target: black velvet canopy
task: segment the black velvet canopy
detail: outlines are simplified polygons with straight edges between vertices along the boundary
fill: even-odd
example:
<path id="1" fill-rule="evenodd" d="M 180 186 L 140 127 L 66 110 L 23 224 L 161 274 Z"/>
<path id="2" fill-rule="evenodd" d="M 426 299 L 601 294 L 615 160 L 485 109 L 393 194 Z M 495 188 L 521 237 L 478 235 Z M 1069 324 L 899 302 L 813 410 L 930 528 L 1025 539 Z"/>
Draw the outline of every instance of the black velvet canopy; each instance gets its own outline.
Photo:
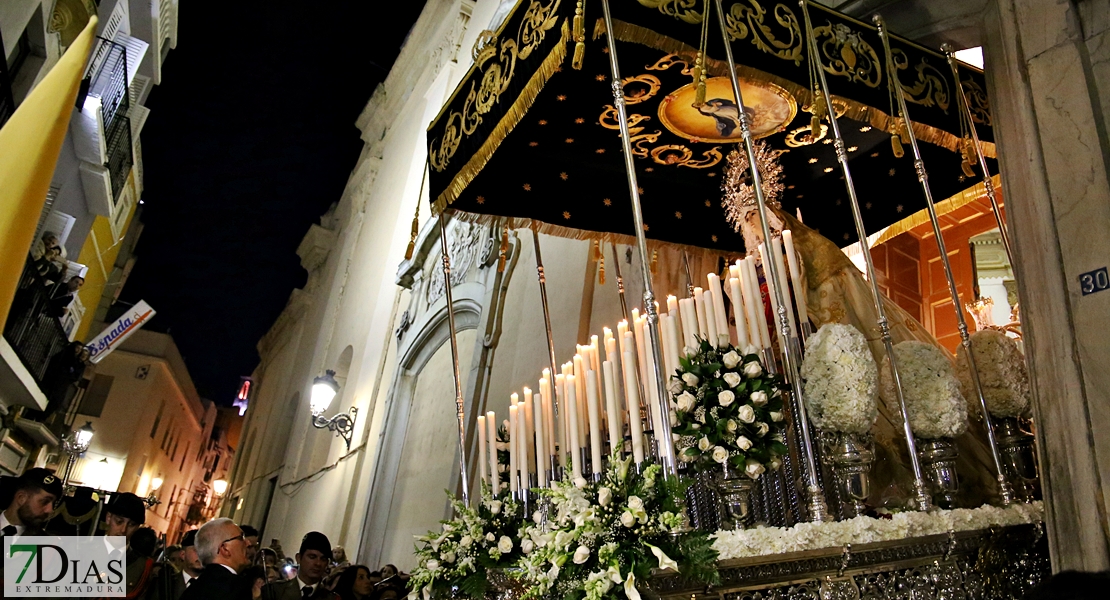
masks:
<path id="1" fill-rule="evenodd" d="M 550 233 L 583 238 L 632 237 L 633 222 L 612 91 L 609 60 L 599 0 L 585 2 L 584 54 L 580 69 L 573 68 L 575 2 L 568 0 L 521 0 L 498 31 L 476 49 L 476 62 L 428 131 L 431 197 L 434 213 L 449 209 L 472 221 L 503 216 L 510 227 L 532 225 Z M 725 220 L 720 189 L 729 154 L 740 140 L 715 11 L 711 13 L 706 39 L 706 105 L 694 109 L 694 67 L 702 37 L 704 0 L 611 0 L 611 7 L 648 240 L 729 252 L 743 251 L 742 239 Z M 763 4 L 755 0 L 724 2 L 733 51 L 744 85 L 745 102 L 754 113 L 754 131 L 782 155 L 784 208 L 842 246 L 857 240 L 831 137 L 810 141 L 812 85 L 803 16 L 797 3 Z M 815 4 L 809 4 L 814 33 L 843 132 L 867 230 L 871 234 L 925 208 L 908 144 L 902 158 L 895 157 L 890 134 L 895 128 L 882 44 L 874 28 Z M 952 74 L 944 55 L 892 36 L 892 51 L 936 199 L 945 199 L 980 181 L 980 174 L 969 177 L 961 166 L 967 136 Z M 960 75 L 986 155 L 993 158 L 994 146 L 982 72 L 961 64 Z"/>

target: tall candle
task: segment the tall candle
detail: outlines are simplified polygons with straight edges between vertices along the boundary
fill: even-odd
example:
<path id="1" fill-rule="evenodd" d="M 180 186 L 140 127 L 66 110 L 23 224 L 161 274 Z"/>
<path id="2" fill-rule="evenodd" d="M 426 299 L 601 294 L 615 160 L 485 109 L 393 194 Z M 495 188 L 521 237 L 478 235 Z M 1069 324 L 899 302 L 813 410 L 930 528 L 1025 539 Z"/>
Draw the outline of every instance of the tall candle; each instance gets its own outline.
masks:
<path id="1" fill-rule="evenodd" d="M 590 439 L 591 463 L 591 473 L 602 473 L 602 448 L 600 428 L 600 411 L 599 398 L 597 393 L 598 385 L 597 371 L 589 370 L 586 374 L 587 403 Z"/>
<path id="2" fill-rule="evenodd" d="M 539 381 L 539 387 L 541 399 L 543 431 L 543 439 L 545 443 L 543 457 L 545 469 L 550 456 L 554 455 L 553 436 L 551 417 L 549 412 L 551 402 L 550 373 L 550 369 L 544 369 L 541 377 Z M 539 429 L 538 421 L 537 423 L 537 429 Z"/>
<path id="3" fill-rule="evenodd" d="M 657 386 L 655 355 L 650 344 L 650 335 L 649 326 L 645 319 L 642 324 L 643 336 L 645 340 L 645 352 L 648 356 L 644 362 L 645 386 L 644 386 L 649 418 L 653 431 L 660 432 L 655 426 L 657 421 L 658 403 L 658 384 Z"/>
<path id="4" fill-rule="evenodd" d="M 614 365 L 611 359 L 603 362 L 602 374 L 603 374 L 608 424 L 609 450 L 611 454 L 620 452 L 623 439 L 623 429 L 620 423 L 620 413 L 618 405 Z"/>
<path id="5" fill-rule="evenodd" d="M 677 310 L 678 306 L 678 301 L 676 296 L 672 295 L 668 295 L 666 299 L 668 309 L 668 313 Z"/>
<path id="6" fill-rule="evenodd" d="M 580 441 L 578 423 L 578 407 L 576 386 L 574 374 L 566 377 L 566 387 L 568 399 L 567 403 L 568 415 L 567 424 L 569 431 L 569 451 L 571 455 L 572 473 L 572 478 L 580 478 L 582 475 L 581 454 L 580 450 L 581 446 Z"/>
<path id="7" fill-rule="evenodd" d="M 706 318 L 703 293 L 703 289 L 699 287 L 694 287 L 694 294 L 695 308 L 697 320 L 698 334 L 702 339 L 708 339 L 708 327 Z"/>
<path id="8" fill-rule="evenodd" d="M 782 246 L 782 241 L 778 238 L 772 238 L 772 244 L 773 254 L 777 271 L 779 288 L 782 293 L 784 304 L 787 310 L 787 320 L 789 325 L 791 337 L 797 336 L 794 318 L 793 304 L 791 301 L 791 295 L 790 288 L 787 282 L 788 276 L 783 257 Z"/>
<path id="9" fill-rule="evenodd" d="M 750 345 L 748 333 L 747 320 L 745 313 L 745 302 L 741 290 L 741 283 L 739 277 L 729 277 L 729 284 L 732 295 L 732 303 L 737 334 L 737 345 L 742 351 Z M 731 269 L 732 273 L 739 271 L 734 265 Z"/>
<path id="10" fill-rule="evenodd" d="M 509 408 L 509 454 L 510 458 L 509 465 L 509 488 L 511 493 L 515 494 L 518 490 L 518 446 L 519 436 L 517 435 L 518 419 L 518 403 L 517 394 L 511 394 L 511 402 Z"/>
<path id="11" fill-rule="evenodd" d="M 643 432 L 639 404 L 638 386 L 636 382 L 634 372 L 630 369 L 625 369 L 624 375 L 626 399 L 630 422 L 630 432 L 634 461 L 637 465 L 644 461 Z M 625 364 L 632 364 L 634 360 L 631 351 L 625 351 L 623 358 Z"/>
<path id="12" fill-rule="evenodd" d="M 563 469 L 566 465 L 566 455 L 569 438 L 569 430 L 567 426 L 568 403 L 568 398 L 566 388 L 566 375 L 559 373 L 556 377 L 556 386 L 559 402 L 559 416 L 555 420 L 558 460 L 558 466 Z"/>
<path id="13" fill-rule="evenodd" d="M 635 338 L 643 338 L 643 333 L 642 326 L 637 326 L 634 333 L 630 331 L 627 335 L 626 339 L 629 349 L 633 352 L 634 360 L 631 364 L 636 375 L 638 384 L 637 398 L 647 404 L 649 400 L 647 397 L 640 398 L 640 393 L 647 394 L 646 372 L 643 357 L 643 347 L 635 342 L 633 337 L 635 332 Z M 639 409 L 639 405 L 635 408 Z"/>
<path id="14" fill-rule="evenodd" d="M 668 318 L 664 324 L 664 338 L 667 348 L 667 355 L 670 359 L 670 364 L 668 365 L 665 379 L 669 385 L 670 380 L 675 374 L 676 370 L 680 368 L 678 344 L 678 334 L 676 326 L 676 319 L 672 318 Z"/>
<path id="15" fill-rule="evenodd" d="M 718 326 L 718 322 L 715 314 L 716 308 L 714 300 L 714 293 L 707 289 L 703 294 L 703 305 L 708 332 L 707 339 L 713 347 L 719 347 Z"/>
<path id="16" fill-rule="evenodd" d="M 720 279 L 716 273 L 708 273 L 707 278 L 709 287 L 713 294 L 713 310 L 717 323 L 717 328 L 718 336 L 724 337 L 726 340 L 715 340 L 718 346 L 724 345 L 728 343 L 729 333 L 729 329 L 727 321 L 727 314 L 725 311 L 724 296 Z"/>
<path id="17" fill-rule="evenodd" d="M 696 349 L 697 345 L 696 339 L 697 329 L 697 321 L 694 304 L 694 300 L 689 298 L 685 298 L 679 301 L 680 313 L 682 319 L 683 333 L 682 343 L 684 348 Z"/>
<path id="18" fill-rule="evenodd" d="M 770 257 L 766 242 L 759 246 L 759 252 L 763 268 L 764 280 L 767 286 L 769 300 L 771 307 L 772 322 L 768 324 L 771 328 L 769 332 L 774 331 L 778 340 L 779 350 L 785 352 L 785 340 L 779 329 L 777 288 L 779 283 L 771 276 L 768 260 L 774 260 Z"/>
<path id="19" fill-rule="evenodd" d="M 668 314 L 660 314 L 659 318 L 661 341 L 661 351 L 663 362 L 663 371 L 668 378 L 671 373 L 672 360 L 677 360 L 677 354 L 673 359 L 670 351 L 668 323 L 671 320 Z"/>
<path id="20" fill-rule="evenodd" d="M 532 396 L 531 389 L 526 386 L 523 389 L 523 400 L 525 420 L 525 437 L 527 457 L 526 467 L 521 471 L 534 472 L 535 458 L 535 448 L 534 441 L 535 437 L 534 422 L 533 405 L 530 400 Z"/>
<path id="21" fill-rule="evenodd" d="M 499 475 L 496 442 L 497 441 L 496 422 L 496 414 L 492 411 L 488 411 L 486 416 L 487 434 L 489 449 L 490 483 L 491 493 L 495 496 L 500 493 L 500 480 Z"/>
<path id="22" fill-rule="evenodd" d="M 755 297 L 753 294 L 753 288 L 750 282 L 750 274 L 748 268 L 747 259 L 737 260 L 736 266 L 740 275 L 743 298 L 743 308 L 749 327 L 749 335 L 751 344 L 757 348 L 762 348 L 762 343 L 759 325 L 756 314 L 755 303 Z"/>
<path id="23" fill-rule="evenodd" d="M 528 459 L 529 453 L 528 448 L 532 446 L 530 439 L 527 436 L 527 426 L 524 415 L 527 411 L 526 407 L 530 404 L 528 396 L 525 396 L 523 400 L 518 405 L 518 414 L 516 434 L 512 439 L 513 445 L 517 446 L 518 454 L 518 467 L 520 479 L 518 485 L 518 490 L 522 493 L 526 492 L 529 488 L 529 473 L 530 469 Z"/>
<path id="24" fill-rule="evenodd" d="M 638 371 L 642 387 L 646 389 L 649 384 L 645 365 L 648 351 L 647 344 L 649 338 L 644 337 L 643 319 L 637 319 L 633 324 L 633 338 L 628 338 L 633 341 L 631 347 L 636 351 Z"/>
<path id="25" fill-rule="evenodd" d="M 478 451 L 479 479 L 480 483 L 487 483 L 487 453 L 486 428 L 485 423 L 486 419 L 484 415 L 477 416 L 478 442 Z"/>
<path id="26" fill-rule="evenodd" d="M 587 429 L 585 405 L 586 400 L 585 389 L 586 384 L 585 375 L 585 369 L 582 354 L 576 354 L 573 359 L 573 372 L 575 379 L 575 390 L 577 403 L 578 431 L 583 436 Z M 584 439 L 580 437 L 580 443 L 584 443 Z"/>
<path id="27" fill-rule="evenodd" d="M 535 458 L 533 466 L 537 474 L 537 482 L 540 488 L 547 486 L 547 444 L 545 434 L 545 401 L 542 394 L 534 394 L 532 400 L 532 411 L 534 415 L 534 428 L 536 433 L 534 450 L 533 454 Z M 541 382 L 541 390 L 543 386 Z"/>
<path id="28" fill-rule="evenodd" d="M 759 324 L 762 348 L 770 348 L 771 344 L 765 308 L 754 257 L 748 257 L 745 262 L 749 272 L 749 282 L 752 287 L 752 291 L 755 308 L 756 318 Z"/>
<path id="29" fill-rule="evenodd" d="M 794 247 L 791 230 L 783 230 L 783 239 L 787 259 L 793 284 L 797 308 L 797 314 L 800 323 L 809 323 L 807 304 L 806 306 L 807 292 L 806 287 L 801 276 L 801 272 L 797 254 Z"/>

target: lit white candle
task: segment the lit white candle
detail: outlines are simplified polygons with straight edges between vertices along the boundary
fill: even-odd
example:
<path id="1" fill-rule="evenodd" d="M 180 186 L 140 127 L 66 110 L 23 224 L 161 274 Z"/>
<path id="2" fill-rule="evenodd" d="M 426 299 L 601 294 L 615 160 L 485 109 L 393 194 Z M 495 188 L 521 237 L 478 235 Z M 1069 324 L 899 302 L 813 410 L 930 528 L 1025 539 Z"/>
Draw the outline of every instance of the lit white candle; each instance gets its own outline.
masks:
<path id="1" fill-rule="evenodd" d="M 708 327 L 706 317 L 703 294 L 704 290 L 699 287 L 694 287 L 694 293 L 695 309 L 697 320 L 698 334 L 701 339 L 708 339 Z"/>
<path id="2" fill-rule="evenodd" d="M 650 345 L 650 335 L 649 326 L 645 318 L 642 324 L 643 336 L 645 340 L 647 358 L 644 362 L 646 403 L 648 410 L 649 418 L 653 431 L 661 431 L 656 428 L 658 407 L 658 387 L 656 375 L 656 370 L 657 366 L 654 359 L 655 355 Z"/>
<path id="3" fill-rule="evenodd" d="M 644 461 L 643 432 L 639 404 L 638 386 L 636 382 L 634 372 L 630 369 L 625 369 L 624 375 L 626 398 L 629 413 L 630 431 L 634 461 L 637 465 Z M 624 364 L 632 364 L 634 360 L 632 351 L 624 351 Z"/>
<path id="4" fill-rule="evenodd" d="M 527 457 L 525 464 L 525 468 L 521 468 L 523 472 L 534 472 L 535 458 L 535 447 L 534 442 L 535 436 L 533 406 L 530 400 L 532 396 L 532 392 L 530 388 L 526 386 L 523 388 L 522 401 L 524 407 L 525 429 L 525 437 L 524 439 Z"/>
<path id="5" fill-rule="evenodd" d="M 644 319 L 637 318 L 633 323 L 633 337 L 629 338 L 631 346 L 636 351 L 638 372 L 640 379 L 642 388 L 646 391 L 650 384 L 647 376 L 646 363 L 651 349 L 647 346 L 650 338 L 644 336 Z"/>
<path id="6" fill-rule="evenodd" d="M 736 266 L 740 276 L 743 299 L 743 308 L 749 327 L 749 335 L 751 344 L 757 348 L 762 348 L 762 340 L 760 334 L 760 329 L 756 314 L 755 303 L 754 289 L 750 281 L 750 275 L 748 267 L 748 263 L 746 259 L 737 260 Z"/>
<path id="7" fill-rule="evenodd" d="M 809 323 L 807 304 L 806 306 L 807 291 L 802 278 L 798 259 L 793 242 L 791 229 L 783 231 L 783 241 L 785 246 L 785 250 L 795 294 L 798 318 L 800 323 Z"/>
<path id="8" fill-rule="evenodd" d="M 602 473 L 602 448 L 600 426 L 600 406 L 597 392 L 598 384 L 597 372 L 590 370 L 586 372 L 587 386 L 586 384 L 591 458 L 591 473 Z"/>
<path id="9" fill-rule="evenodd" d="M 539 381 L 539 387 L 542 401 L 544 424 L 544 440 L 546 444 L 545 449 L 546 453 L 543 459 L 546 461 L 555 454 L 554 447 L 555 443 L 551 408 L 553 395 L 552 393 L 550 369 L 544 368 L 541 373 L 541 377 Z M 547 465 L 547 461 L 543 464 Z"/>
<path id="10" fill-rule="evenodd" d="M 697 333 L 697 321 L 694 304 L 694 300 L 689 298 L 679 300 L 680 314 L 682 320 L 683 334 L 682 342 L 684 348 L 697 349 L 696 337 Z"/>
<path id="11" fill-rule="evenodd" d="M 518 446 L 519 436 L 517 435 L 518 421 L 518 401 L 517 394 L 511 394 L 511 400 L 509 408 L 509 426 L 508 430 L 509 438 L 509 488 L 511 493 L 516 494 L 518 490 Z"/>
<path id="12" fill-rule="evenodd" d="M 485 423 L 486 419 L 484 415 L 477 416 L 478 442 L 479 481 L 482 483 L 487 483 L 487 453 L 486 428 Z"/>
<path id="13" fill-rule="evenodd" d="M 779 284 L 770 276 L 771 272 L 768 261 L 773 259 L 770 255 L 765 242 L 759 246 L 759 252 L 763 269 L 764 279 L 766 283 L 768 292 L 768 296 L 771 307 L 772 322 L 768 324 L 774 329 L 769 329 L 769 332 L 773 330 L 776 334 L 778 342 L 779 350 L 785 352 L 785 341 L 779 327 L 777 288 Z"/>
<path id="14" fill-rule="evenodd" d="M 540 488 L 547 486 L 546 470 L 547 446 L 545 435 L 545 401 L 542 394 L 534 394 L 532 400 L 532 411 L 534 415 L 534 427 L 536 435 L 534 450 L 535 461 L 533 466 L 537 474 L 537 482 Z M 543 384 L 541 379 L 541 389 L 543 389 Z"/>
<path id="15" fill-rule="evenodd" d="M 718 322 L 716 318 L 716 306 L 714 294 L 710 289 L 703 292 L 703 305 L 706 323 L 708 328 L 708 335 L 707 339 L 713 347 L 718 347 L 720 341 L 719 337 Z"/>
<path id="16" fill-rule="evenodd" d="M 794 318 L 793 304 L 791 300 L 791 296 L 790 287 L 787 282 L 788 278 L 788 273 L 784 262 L 782 249 L 783 247 L 780 238 L 772 238 L 772 244 L 773 254 L 777 271 L 778 284 L 782 294 L 787 314 L 787 320 L 789 325 L 791 338 L 797 336 Z"/>
<path id="17" fill-rule="evenodd" d="M 577 427 L 580 436 L 579 441 L 584 448 L 584 436 L 587 429 L 586 404 L 586 396 L 585 389 L 586 385 L 584 360 L 581 354 L 576 354 L 573 358 L 573 370 L 577 403 L 576 412 L 578 419 Z"/>
<path id="18" fill-rule="evenodd" d="M 748 257 L 745 262 L 749 272 L 749 282 L 752 287 L 752 291 L 756 318 L 759 324 L 762 348 L 770 348 L 771 344 L 764 301 L 754 257 Z"/>
<path id="19" fill-rule="evenodd" d="M 578 406 L 576 384 L 574 375 L 566 375 L 567 407 L 568 416 L 567 423 L 569 431 L 569 451 L 571 455 L 572 473 L 572 478 L 580 478 L 582 475 L 581 454 L 580 449 L 581 447 L 578 424 Z"/>
<path id="20" fill-rule="evenodd" d="M 614 365 L 611 359 L 603 362 L 603 376 L 606 401 L 610 454 L 620 452 L 623 439 L 623 428 L 620 422 L 620 411 L 618 405 Z"/>
<path id="21" fill-rule="evenodd" d="M 566 456 L 568 445 L 569 428 L 567 427 L 568 401 L 566 379 L 566 374 L 557 374 L 555 377 L 557 393 L 559 401 L 559 417 L 555 419 L 558 461 L 559 468 L 565 468 L 566 464 Z"/>
<path id="22" fill-rule="evenodd" d="M 741 287 L 741 280 L 737 277 L 729 277 L 729 284 L 732 295 L 732 303 L 736 325 L 737 339 L 737 347 L 742 351 L 750 345 L 747 324 L 747 319 L 745 315 L 745 301 L 742 294 Z M 733 272 L 739 273 L 739 269 L 734 266 L 729 269 Z"/>
<path id="23" fill-rule="evenodd" d="M 527 425 L 524 416 L 526 412 L 526 406 L 530 404 L 528 396 L 525 396 L 523 400 L 518 404 L 518 413 L 516 433 L 512 438 L 513 445 L 517 447 L 519 477 L 518 490 L 522 493 L 526 492 L 529 488 L 529 473 L 530 469 L 528 459 L 529 454 L 528 449 L 531 445 L 529 438 L 527 436 Z"/>
<path id="24" fill-rule="evenodd" d="M 716 273 L 709 273 L 707 276 L 708 286 L 713 295 L 713 310 L 717 325 L 716 329 L 719 337 L 714 340 L 717 346 L 727 345 L 729 341 L 729 329 L 727 321 L 727 314 L 725 310 L 724 295 L 720 279 Z"/>
<path id="25" fill-rule="evenodd" d="M 672 295 L 668 295 L 666 299 L 668 310 L 668 314 L 678 309 L 678 301 L 676 296 Z"/>
<path id="26" fill-rule="evenodd" d="M 486 416 L 487 434 L 489 449 L 490 483 L 491 493 L 495 496 L 500 493 L 500 480 L 498 467 L 497 450 L 496 444 L 497 440 L 496 423 L 496 416 L 494 411 L 488 411 Z"/>
<path id="27" fill-rule="evenodd" d="M 677 319 L 668 317 L 664 324 L 664 341 L 666 346 L 669 362 L 665 376 L 665 381 L 669 384 L 672 377 L 674 377 L 676 372 L 681 367 L 678 345 L 678 341 L 679 337 L 676 324 Z"/>

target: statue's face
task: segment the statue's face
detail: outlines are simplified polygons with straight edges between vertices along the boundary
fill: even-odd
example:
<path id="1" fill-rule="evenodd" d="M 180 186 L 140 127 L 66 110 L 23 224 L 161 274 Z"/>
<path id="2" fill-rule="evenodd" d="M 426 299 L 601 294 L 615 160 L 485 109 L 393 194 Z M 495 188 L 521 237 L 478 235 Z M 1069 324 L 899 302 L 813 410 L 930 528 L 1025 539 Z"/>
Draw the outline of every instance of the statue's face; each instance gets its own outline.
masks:
<path id="1" fill-rule="evenodd" d="M 763 242 L 763 230 L 758 208 L 753 206 L 748 208 L 743 217 L 742 225 L 743 233 L 748 237 L 753 238 L 759 242 Z M 773 236 L 781 231 L 783 224 L 781 220 L 772 210 L 768 210 L 767 213 L 769 226 Z M 754 250 L 753 247 L 748 250 Z"/>

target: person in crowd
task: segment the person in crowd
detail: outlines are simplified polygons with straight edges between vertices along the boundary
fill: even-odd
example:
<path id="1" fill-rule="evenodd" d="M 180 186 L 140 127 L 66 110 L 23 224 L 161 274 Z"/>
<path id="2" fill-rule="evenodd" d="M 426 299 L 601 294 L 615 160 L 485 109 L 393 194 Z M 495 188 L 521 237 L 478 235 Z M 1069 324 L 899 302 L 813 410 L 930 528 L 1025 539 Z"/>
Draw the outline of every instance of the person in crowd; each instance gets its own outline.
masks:
<path id="1" fill-rule="evenodd" d="M 253 526 L 247 525 L 242 525 L 241 528 L 249 545 L 248 548 L 248 556 L 252 565 L 256 563 L 258 555 L 259 545 L 259 532 Z"/>
<path id="2" fill-rule="evenodd" d="M 327 574 L 329 563 L 333 557 L 331 544 L 327 537 L 319 532 L 309 532 L 302 539 L 299 551 L 295 556 L 298 566 L 296 578 L 266 585 L 263 589 L 263 598 L 267 600 L 298 600 L 302 599 L 323 600 L 333 600 L 335 595 L 320 583 Z"/>
<path id="3" fill-rule="evenodd" d="M 267 578 L 265 568 L 260 565 L 252 565 L 245 570 L 242 574 L 243 578 L 250 582 L 252 598 L 256 600 L 261 598 L 261 591 L 267 582 Z"/>
<path id="4" fill-rule="evenodd" d="M 184 553 L 183 548 L 179 545 L 172 545 L 167 547 L 164 553 L 166 562 L 180 572 L 184 569 Z"/>
<path id="5" fill-rule="evenodd" d="M 198 577 L 188 585 L 180 600 L 246 600 L 252 598 L 252 587 L 254 582 L 240 576 L 241 572 L 250 566 L 246 552 L 247 545 L 242 530 L 231 519 L 219 518 L 204 524 L 196 533 L 195 542 L 196 552 L 204 568 Z"/>
<path id="6" fill-rule="evenodd" d="M 196 530 L 191 530 L 186 532 L 179 546 L 172 546 L 167 551 L 167 558 L 171 557 L 173 548 L 179 548 L 180 558 L 179 568 L 172 568 L 161 571 L 148 587 L 145 600 L 179 600 L 187 588 L 202 573 L 203 567 L 196 552 L 195 545 Z"/>
<path id="7" fill-rule="evenodd" d="M 347 558 L 345 550 L 343 546 L 335 546 L 333 549 L 333 558 L 334 568 L 343 569 L 349 566 L 350 562 Z"/>
<path id="8" fill-rule="evenodd" d="M 126 598 L 143 598 L 152 579 L 155 563 L 154 558 L 159 540 L 156 532 L 149 527 L 140 527 L 131 535 L 127 553 L 126 574 Z"/>
<path id="9" fill-rule="evenodd" d="M 41 468 L 31 468 L 17 479 L 13 498 L 0 516 L 0 530 L 5 538 L 11 536 L 40 535 L 53 512 L 55 503 L 63 494 L 62 481 L 51 471 Z"/>
<path id="10" fill-rule="evenodd" d="M 106 514 L 105 523 L 106 527 L 105 536 L 123 536 L 130 542 L 132 536 L 145 522 L 146 506 L 142 499 L 132 493 L 121 493 L 114 495 L 104 509 Z"/>
<path id="11" fill-rule="evenodd" d="M 369 600 L 374 591 L 374 586 L 369 568 L 363 565 L 352 565 L 344 569 L 338 580 L 335 590 L 341 600 Z"/>
<path id="12" fill-rule="evenodd" d="M 42 390 L 48 401 L 48 405 L 44 415 L 48 416 L 58 411 L 64 412 L 68 407 L 69 403 L 76 391 L 75 385 L 84 375 L 89 359 L 89 352 L 86 346 L 78 340 L 69 343 L 51 357 L 43 377 Z"/>
<path id="13" fill-rule="evenodd" d="M 42 257 L 34 261 L 34 267 L 41 279 L 51 285 L 61 280 L 62 276 L 65 272 L 66 266 L 61 257 L 61 248 L 56 246 L 45 251 Z"/>
<path id="14" fill-rule="evenodd" d="M 67 280 L 64 286 L 57 286 L 52 295 L 47 305 L 46 312 L 49 316 L 57 318 L 63 318 L 66 314 L 72 304 L 75 297 L 85 282 L 84 277 L 79 275 L 75 275 Z"/>
<path id="15" fill-rule="evenodd" d="M 60 253 L 60 242 L 58 237 L 54 232 L 46 231 L 42 235 L 32 246 L 31 252 L 31 256 L 34 261 L 41 259 L 45 255 L 48 250 L 57 249 Z"/>

